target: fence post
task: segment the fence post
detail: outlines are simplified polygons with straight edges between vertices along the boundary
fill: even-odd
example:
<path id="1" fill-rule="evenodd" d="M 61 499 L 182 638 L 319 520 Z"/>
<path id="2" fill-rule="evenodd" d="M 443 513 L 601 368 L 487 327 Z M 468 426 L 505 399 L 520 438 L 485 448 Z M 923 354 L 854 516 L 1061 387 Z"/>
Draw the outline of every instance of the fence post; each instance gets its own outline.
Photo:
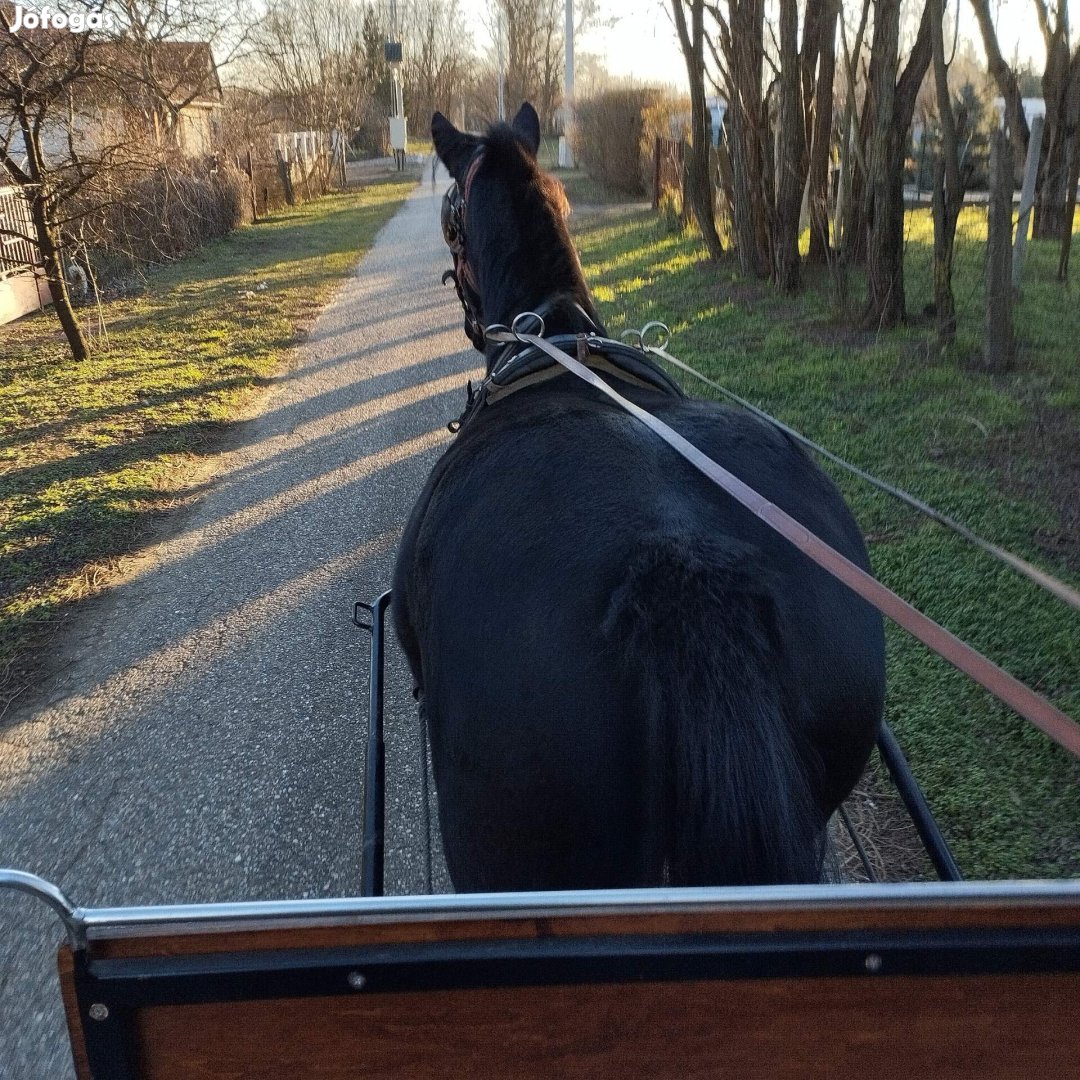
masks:
<path id="1" fill-rule="evenodd" d="M 280 149 L 275 150 L 277 162 L 277 169 L 282 185 L 287 204 L 291 206 L 295 204 L 295 195 L 290 174 L 289 162 L 284 158 Z"/>
<path id="2" fill-rule="evenodd" d="M 1032 119 L 1023 179 L 1017 226 L 1012 255 L 1012 287 L 1018 291 L 1022 275 L 1031 210 L 1034 202 L 1035 185 L 1044 125 L 1044 117 L 1039 116 Z"/>
<path id="3" fill-rule="evenodd" d="M 662 142 L 661 138 L 658 134 L 655 139 L 654 150 L 653 186 L 652 199 L 652 207 L 654 211 L 659 209 L 661 173 L 661 162 Z"/>
<path id="4" fill-rule="evenodd" d="M 253 163 L 250 144 L 246 156 L 246 171 L 249 182 L 248 186 L 251 203 L 252 215 L 252 223 L 257 222 L 258 218 L 256 188 L 255 190 Z"/>
<path id="5" fill-rule="evenodd" d="M 1012 158 L 1004 130 L 998 129 L 992 133 L 990 157 L 990 189 L 988 215 L 988 233 L 986 257 L 986 314 L 983 356 L 985 367 L 991 371 L 1001 372 L 1011 368 L 1013 357 L 1011 254 L 1012 246 Z"/>

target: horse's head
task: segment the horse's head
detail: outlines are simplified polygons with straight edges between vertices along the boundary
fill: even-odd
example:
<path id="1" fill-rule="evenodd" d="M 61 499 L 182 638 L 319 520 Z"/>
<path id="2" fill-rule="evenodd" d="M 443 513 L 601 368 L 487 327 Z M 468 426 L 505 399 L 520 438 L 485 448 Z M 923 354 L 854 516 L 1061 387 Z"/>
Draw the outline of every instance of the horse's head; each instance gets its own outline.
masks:
<path id="1" fill-rule="evenodd" d="M 439 157 L 455 182 L 443 201 L 443 232 L 454 258 L 458 282 L 466 312 L 466 331 L 476 348 L 484 350 L 483 327 L 498 323 L 509 325 L 518 314 L 542 308 L 548 333 L 573 332 L 600 326 L 566 224 L 570 208 L 560 181 L 542 171 L 536 161 L 540 142 L 540 122 L 532 105 L 525 103 L 510 125 L 496 124 L 482 137 L 459 131 L 443 114 L 434 113 L 431 133 Z"/>

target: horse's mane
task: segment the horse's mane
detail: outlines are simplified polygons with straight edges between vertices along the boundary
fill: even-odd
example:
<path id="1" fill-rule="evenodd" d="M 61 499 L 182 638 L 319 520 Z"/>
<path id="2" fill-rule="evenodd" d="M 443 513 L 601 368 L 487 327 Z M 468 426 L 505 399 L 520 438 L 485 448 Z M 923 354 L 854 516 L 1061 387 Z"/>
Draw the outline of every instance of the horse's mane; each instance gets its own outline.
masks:
<path id="1" fill-rule="evenodd" d="M 512 128 L 505 122 L 491 125 L 484 140 L 488 155 L 509 177 L 534 185 L 541 196 L 551 207 L 559 220 L 564 220 L 569 212 L 569 204 L 562 184 L 558 179 L 543 171 L 534 157 L 527 152 Z"/>
<path id="2" fill-rule="evenodd" d="M 487 164 L 492 172 L 521 187 L 521 213 L 515 216 L 522 228 L 521 250 L 529 255 L 514 270 L 513 278 L 530 281 L 542 288 L 556 287 L 591 308 L 591 304 L 567 225 L 570 207 L 563 185 L 558 179 L 542 170 L 533 156 L 527 152 L 512 128 L 503 122 L 491 126 L 483 140 Z"/>

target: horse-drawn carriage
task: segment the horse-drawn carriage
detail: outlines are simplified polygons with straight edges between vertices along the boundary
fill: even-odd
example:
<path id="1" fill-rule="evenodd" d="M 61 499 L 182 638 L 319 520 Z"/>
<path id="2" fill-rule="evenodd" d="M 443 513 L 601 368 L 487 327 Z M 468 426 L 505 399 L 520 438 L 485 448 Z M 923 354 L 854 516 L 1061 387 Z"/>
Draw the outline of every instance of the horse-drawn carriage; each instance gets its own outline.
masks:
<path id="1" fill-rule="evenodd" d="M 535 167 L 536 115 L 523 109 L 513 125 L 476 140 L 436 117 L 435 145 L 457 182 L 443 213 L 469 336 L 488 356 L 488 376 L 459 422 L 462 436 L 434 472 L 401 543 L 392 610 L 413 674 L 437 783 L 444 849 L 458 895 L 382 897 L 382 644 L 390 593 L 354 614 L 372 636 L 362 891 L 360 898 L 86 910 L 32 875 L 0 872 L 0 884 L 34 893 L 58 911 L 68 933 L 59 955 L 60 982 L 79 1080 L 501 1076 L 1012 1078 L 1080 1073 L 1080 882 L 964 883 L 891 734 L 881 726 L 882 609 L 1073 751 L 1080 747 L 1080 729 L 1067 717 L 895 598 L 868 575 L 865 548 L 845 506 L 787 432 L 685 399 L 647 353 L 604 337 L 561 222 L 557 194 Z M 820 884 L 828 820 L 858 778 L 875 742 L 943 879 L 939 884 Z M 602 537 L 582 525 L 580 492 L 590 492 Z M 679 461 L 659 479 L 657 455 Z M 545 273 L 559 286 L 536 294 Z"/>

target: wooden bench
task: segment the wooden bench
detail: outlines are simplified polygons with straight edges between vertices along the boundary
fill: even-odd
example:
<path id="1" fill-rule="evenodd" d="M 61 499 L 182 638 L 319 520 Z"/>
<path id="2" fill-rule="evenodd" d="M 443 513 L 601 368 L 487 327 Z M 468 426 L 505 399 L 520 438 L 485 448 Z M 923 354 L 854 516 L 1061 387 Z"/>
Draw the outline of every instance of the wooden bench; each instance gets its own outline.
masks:
<path id="1" fill-rule="evenodd" d="M 392 898 L 85 912 L 74 944 L 60 949 L 60 976 L 79 1080 L 331 1080 L 361 1077 L 539 1077 L 926 1078 L 985 1080 L 1080 1075 L 1080 882 L 799 888 Z"/>

